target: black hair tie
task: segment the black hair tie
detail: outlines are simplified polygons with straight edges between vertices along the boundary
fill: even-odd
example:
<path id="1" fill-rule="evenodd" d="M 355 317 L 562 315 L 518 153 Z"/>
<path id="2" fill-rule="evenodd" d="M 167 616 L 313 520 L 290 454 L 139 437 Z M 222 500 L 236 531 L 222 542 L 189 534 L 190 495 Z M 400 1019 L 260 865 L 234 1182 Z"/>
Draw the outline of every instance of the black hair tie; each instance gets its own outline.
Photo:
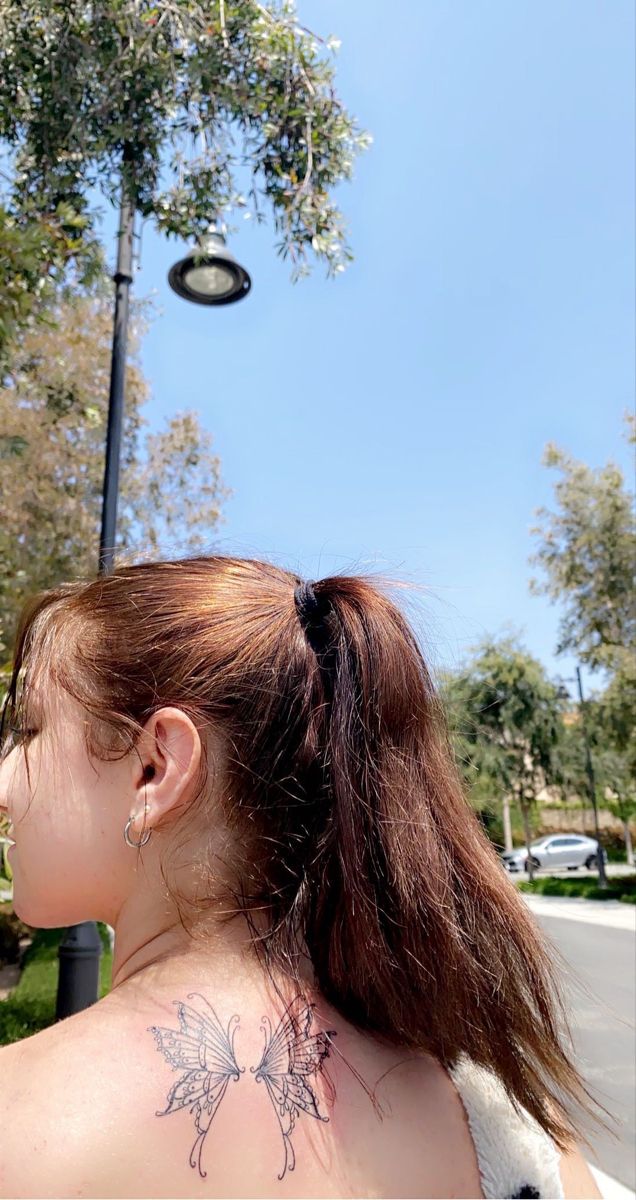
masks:
<path id="1" fill-rule="evenodd" d="M 297 586 L 294 591 L 294 600 L 301 624 L 310 643 L 316 651 L 323 649 L 328 637 L 328 631 L 325 625 L 325 618 L 331 610 L 331 605 L 327 596 L 316 592 L 312 582 L 308 581 Z"/>

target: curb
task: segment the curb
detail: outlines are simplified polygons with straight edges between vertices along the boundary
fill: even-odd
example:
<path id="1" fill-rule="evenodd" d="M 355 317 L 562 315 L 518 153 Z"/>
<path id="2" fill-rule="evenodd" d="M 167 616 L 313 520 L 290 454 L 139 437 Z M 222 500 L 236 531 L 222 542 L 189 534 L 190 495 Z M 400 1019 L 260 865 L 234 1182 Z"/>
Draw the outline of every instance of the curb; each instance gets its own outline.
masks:
<path id="1" fill-rule="evenodd" d="M 636 931 L 636 906 L 613 900 L 605 901 L 588 900 L 580 897 L 556 897 L 525 893 L 520 894 L 530 910 L 537 916 L 578 921 L 582 923 L 599 925 L 632 932 Z"/>

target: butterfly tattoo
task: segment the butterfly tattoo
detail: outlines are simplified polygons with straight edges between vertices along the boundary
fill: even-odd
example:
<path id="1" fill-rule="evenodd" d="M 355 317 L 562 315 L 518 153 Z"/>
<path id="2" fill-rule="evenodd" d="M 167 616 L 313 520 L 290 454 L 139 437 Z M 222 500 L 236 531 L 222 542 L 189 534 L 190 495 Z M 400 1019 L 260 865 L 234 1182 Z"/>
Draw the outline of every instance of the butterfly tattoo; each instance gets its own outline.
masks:
<path id="1" fill-rule="evenodd" d="M 154 1034 L 157 1046 L 174 1069 L 183 1069 L 183 1073 L 170 1090 L 166 1110 L 156 1111 L 157 1116 L 167 1115 L 186 1107 L 193 1113 L 197 1135 L 189 1157 L 190 1167 L 198 1166 L 200 1177 L 204 1179 L 208 1173 L 201 1168 L 201 1158 L 204 1142 L 215 1114 L 224 1096 L 230 1080 L 238 1081 L 245 1068 L 238 1066 L 234 1053 L 233 1042 L 239 1020 L 236 1014 L 231 1017 L 226 1032 L 208 1001 L 198 993 L 189 993 L 187 999 L 199 998 L 209 1011 L 200 1012 L 181 1001 L 175 1001 L 181 1029 L 175 1030 L 156 1026 L 148 1027 L 148 1031 Z"/>
<path id="2" fill-rule="evenodd" d="M 329 1038 L 337 1032 L 332 1030 L 309 1034 L 315 1004 L 307 1004 L 300 995 L 290 1002 L 274 1033 L 267 1015 L 260 1024 L 265 1036 L 265 1047 L 258 1067 L 249 1068 L 257 1082 L 264 1082 L 275 1110 L 283 1139 L 285 1158 L 282 1172 L 277 1176 L 280 1181 L 288 1170 L 293 1171 L 295 1166 L 295 1153 L 290 1139 L 301 1111 L 323 1122 L 330 1120 L 319 1112 L 316 1097 L 309 1083 L 309 1077 L 318 1072 L 329 1053 Z"/>

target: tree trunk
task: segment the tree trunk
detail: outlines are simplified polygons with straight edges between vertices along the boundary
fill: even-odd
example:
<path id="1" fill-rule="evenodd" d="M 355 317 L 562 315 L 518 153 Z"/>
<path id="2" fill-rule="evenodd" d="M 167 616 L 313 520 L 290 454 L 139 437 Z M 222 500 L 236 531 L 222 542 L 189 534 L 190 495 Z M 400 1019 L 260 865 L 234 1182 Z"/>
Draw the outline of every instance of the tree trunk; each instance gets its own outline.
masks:
<path id="1" fill-rule="evenodd" d="M 528 874 L 529 880 L 533 882 L 534 874 L 531 858 L 531 848 L 530 850 L 531 837 L 528 806 L 523 794 L 520 798 L 520 804 L 522 815 L 527 853 L 526 869 Z"/>
<path id="2" fill-rule="evenodd" d="M 505 851 L 510 852 L 513 850 L 513 846 L 510 811 L 510 800 L 508 795 L 504 794 L 502 803 L 503 809 L 503 824 Z"/>
<path id="3" fill-rule="evenodd" d="M 625 841 L 627 864 L 633 867 L 634 865 L 634 854 L 632 844 L 631 834 L 628 821 L 623 821 L 624 841 Z"/>

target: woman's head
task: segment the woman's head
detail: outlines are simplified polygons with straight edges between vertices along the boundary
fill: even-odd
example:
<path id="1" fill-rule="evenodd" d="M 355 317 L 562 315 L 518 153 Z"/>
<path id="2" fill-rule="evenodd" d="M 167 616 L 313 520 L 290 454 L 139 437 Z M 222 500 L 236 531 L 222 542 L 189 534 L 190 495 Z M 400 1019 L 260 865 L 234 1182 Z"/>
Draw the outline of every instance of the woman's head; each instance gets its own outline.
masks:
<path id="1" fill-rule="evenodd" d="M 8 739 L 0 766 L 0 804 L 10 815 L 16 844 L 10 855 L 14 881 L 14 907 L 21 918 L 35 927 L 59 927 L 94 918 L 115 925 L 122 907 L 139 887 L 149 892 L 153 879 L 158 904 L 163 890 L 157 846 L 146 850 L 143 876 L 138 875 L 138 862 L 122 836 L 126 828 L 131 843 L 148 837 L 148 829 L 177 822 L 193 791 L 201 757 L 201 738 L 191 719 L 179 708 L 163 706 L 147 720 L 133 752 L 108 762 L 88 755 L 87 740 L 90 719 L 85 709 L 56 683 L 28 689 L 18 729 L 25 732 Z M 185 870 L 174 872 L 189 880 L 202 847 L 193 845 Z M 28 758 L 19 748 L 28 746 Z"/>
<path id="2" fill-rule="evenodd" d="M 192 926 L 208 904 L 228 897 L 254 929 L 254 946 L 265 965 L 296 975 L 301 955 L 309 955 L 321 993 L 358 1027 L 453 1063 L 460 1050 L 499 1073 L 515 1096 L 556 1136 L 566 1129 L 546 1107 L 550 1079 L 574 1095 L 580 1090 L 575 1072 L 561 1048 L 547 956 L 531 918 L 500 865 L 462 792 L 434 685 L 415 637 L 381 579 L 339 574 L 315 583 L 315 605 L 295 601 L 298 576 L 263 561 L 213 556 L 123 566 L 97 580 L 69 583 L 36 598 L 22 615 L 4 718 L 43 730 L 25 747 L 37 779 L 20 748 L 0 763 L 0 804 L 8 808 L 15 824 L 16 899 L 27 922 L 59 925 L 107 915 L 104 897 L 113 906 L 160 877 Z M 132 814 L 134 840 L 151 828 L 150 842 L 137 852 L 124 843 L 123 828 Z M 149 867 L 140 877 L 127 855 Z"/>
<path id="3" fill-rule="evenodd" d="M 245 628 L 246 620 L 269 625 L 271 642 L 276 642 L 275 620 L 293 624 L 293 577 L 264 565 L 219 558 L 197 559 L 122 567 L 111 575 L 64 585 L 34 597 L 22 613 L 16 643 L 12 675 L 0 725 L 3 747 L 0 763 L 0 806 L 8 811 L 17 845 L 12 854 L 15 907 L 34 926 L 58 926 L 95 918 L 114 924 L 141 862 L 144 887 L 160 878 L 186 919 L 194 924 L 209 894 L 221 891 L 229 833 L 220 805 L 224 763 L 233 729 L 231 716 L 242 683 L 249 692 L 248 665 L 254 628 Z M 122 836 L 130 817 L 127 836 L 134 842 L 153 837 L 136 855 Z M 254 671 L 253 689 L 264 688 Z"/>

